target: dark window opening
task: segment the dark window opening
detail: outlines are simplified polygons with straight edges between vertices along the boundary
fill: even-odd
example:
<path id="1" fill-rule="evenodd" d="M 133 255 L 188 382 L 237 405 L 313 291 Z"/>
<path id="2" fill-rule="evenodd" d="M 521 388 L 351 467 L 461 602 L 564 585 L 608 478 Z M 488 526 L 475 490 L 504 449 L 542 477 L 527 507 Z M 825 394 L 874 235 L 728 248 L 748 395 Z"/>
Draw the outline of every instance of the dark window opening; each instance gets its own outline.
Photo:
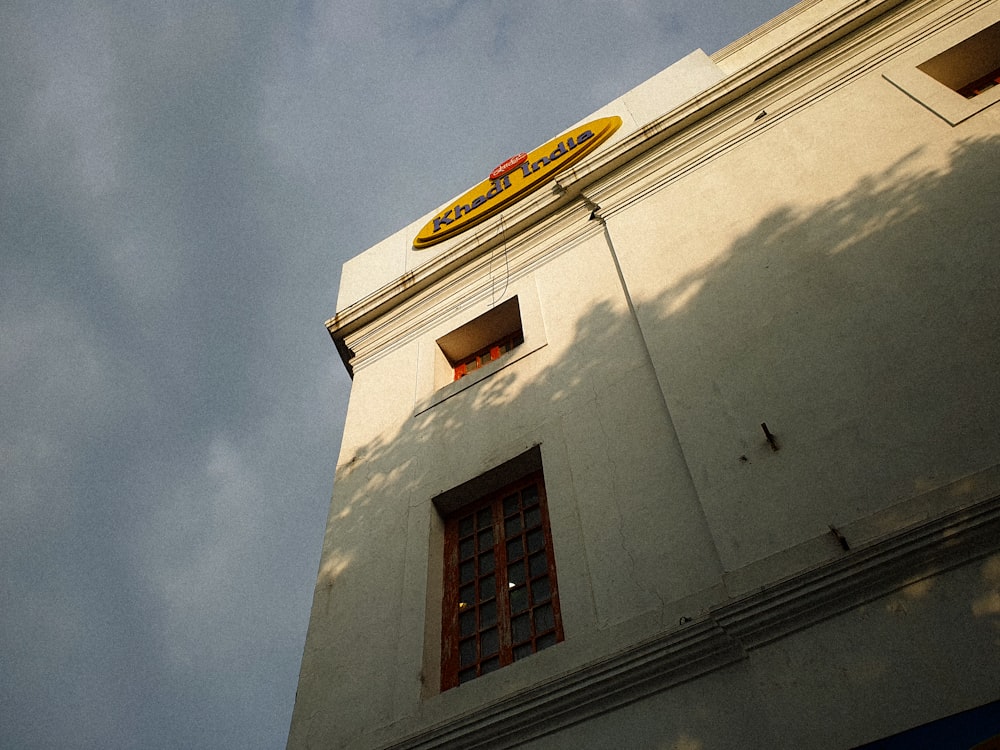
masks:
<path id="1" fill-rule="evenodd" d="M 523 343 L 523 333 L 519 330 L 498 341 L 494 342 L 473 354 L 460 363 L 454 365 L 454 381 L 466 375 L 497 359 L 517 346 Z"/>
<path id="2" fill-rule="evenodd" d="M 972 98 L 992 88 L 1000 83 L 1000 68 L 992 71 L 986 75 L 958 89 L 958 93 L 962 94 L 966 98 Z"/>
<path id="3" fill-rule="evenodd" d="M 452 369 L 452 380 L 457 380 L 499 358 L 524 342 L 518 299 L 513 297 L 436 341 L 437 345 Z"/>
<path id="4" fill-rule="evenodd" d="M 992 25 L 916 67 L 939 82 L 967 98 L 972 98 L 995 86 L 1000 84 L 1000 22 Z"/>
<path id="5" fill-rule="evenodd" d="M 445 560 L 442 626 L 442 690 L 446 690 L 510 664 L 563 640 L 556 576 L 542 473 L 538 471 L 459 510 L 445 520 Z"/>

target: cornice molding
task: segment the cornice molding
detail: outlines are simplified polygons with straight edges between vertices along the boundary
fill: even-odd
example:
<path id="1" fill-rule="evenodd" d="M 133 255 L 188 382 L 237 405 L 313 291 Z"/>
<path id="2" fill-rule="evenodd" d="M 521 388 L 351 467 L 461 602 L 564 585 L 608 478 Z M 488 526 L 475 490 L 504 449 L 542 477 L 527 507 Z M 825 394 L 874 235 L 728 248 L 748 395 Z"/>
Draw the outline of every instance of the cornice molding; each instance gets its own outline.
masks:
<path id="1" fill-rule="evenodd" d="M 773 30 L 805 12 L 810 8 L 825 0 L 802 0 L 747 34 L 735 40 L 709 56 L 714 62 L 719 63 L 766 36 Z"/>
<path id="2" fill-rule="evenodd" d="M 600 225 L 588 221 L 589 211 L 576 202 L 523 232 L 510 242 L 491 248 L 490 252 L 469 257 L 452 271 L 429 281 L 425 287 L 408 298 L 399 300 L 390 316 L 377 316 L 341 338 L 350 351 L 350 369 L 361 369 L 390 353 L 416 336 L 454 315 L 456 310 L 490 300 L 493 288 L 502 276 L 509 295 L 511 286 L 556 255 L 566 252 L 588 236 L 600 231 Z M 498 304 L 502 299 L 491 300 Z"/>
<path id="3" fill-rule="evenodd" d="M 928 24 L 925 18 L 943 4 L 944 0 L 927 0 L 909 5 L 898 13 L 880 16 L 850 38 L 849 43 L 829 45 L 827 50 L 800 63 L 795 76 L 780 77 L 761 84 L 751 94 L 739 98 L 700 120 L 697 127 L 685 126 L 677 113 L 662 125 L 671 136 L 660 149 L 649 149 L 618 169 L 612 177 L 590 181 L 581 189 L 568 181 L 575 175 L 568 173 L 557 178 L 568 193 L 582 193 L 594 204 L 600 206 L 599 214 L 606 219 L 681 179 L 716 158 L 726 153 L 897 57 L 943 29 L 953 25 L 991 4 L 995 0 L 971 0 L 942 14 Z M 885 39 L 902 33 L 905 37 L 888 44 Z M 768 116 L 758 121 L 755 116 L 766 108 Z M 908 29 L 918 21 L 922 22 L 917 30 Z"/>
<path id="4" fill-rule="evenodd" d="M 514 747 L 748 658 L 753 650 L 927 578 L 1000 550 L 1000 496 L 907 528 L 850 551 L 833 560 L 713 608 L 695 620 L 551 680 L 449 720 L 421 729 L 398 741 L 388 739 L 402 728 L 399 724 L 385 728 L 382 743 L 376 735 L 367 737 L 361 746 L 409 750 L 425 750 L 442 747 Z"/>
<path id="5" fill-rule="evenodd" d="M 325 323 L 331 336 L 341 343 L 351 333 L 421 292 L 461 266 L 484 254 L 559 210 L 579 195 L 583 189 L 660 145 L 681 130 L 690 128 L 743 95 L 777 76 L 806 57 L 837 42 L 864 24 L 902 4 L 907 0 L 857 0 L 824 22 L 795 37 L 745 69 L 731 75 L 679 107 L 561 173 L 548 189 L 544 189 L 454 240 L 443 252 L 336 314 Z M 340 343 L 343 356 L 348 348 Z"/>
<path id="6" fill-rule="evenodd" d="M 511 265 L 510 279 L 562 249 L 540 247 L 546 242 L 565 243 L 570 236 L 588 233 L 586 222 L 568 227 L 569 218 L 594 209 L 604 220 L 673 183 L 895 57 L 934 34 L 990 4 L 994 0 L 971 0 L 948 8 L 944 0 L 858 0 L 830 18 L 826 23 L 797 37 L 748 68 L 721 81 L 697 97 L 556 176 L 551 185 L 476 228 L 452 240 L 447 250 L 340 312 L 325 323 L 349 370 L 376 360 L 462 303 L 481 298 L 491 254 L 502 249 L 509 261 L 521 256 L 523 263 Z M 944 7 L 947 11 L 912 32 L 911 25 Z M 756 123 L 753 116 L 767 105 L 770 116 Z M 796 63 L 799 67 L 795 76 L 779 76 Z M 837 44 L 853 33 L 850 43 Z"/>

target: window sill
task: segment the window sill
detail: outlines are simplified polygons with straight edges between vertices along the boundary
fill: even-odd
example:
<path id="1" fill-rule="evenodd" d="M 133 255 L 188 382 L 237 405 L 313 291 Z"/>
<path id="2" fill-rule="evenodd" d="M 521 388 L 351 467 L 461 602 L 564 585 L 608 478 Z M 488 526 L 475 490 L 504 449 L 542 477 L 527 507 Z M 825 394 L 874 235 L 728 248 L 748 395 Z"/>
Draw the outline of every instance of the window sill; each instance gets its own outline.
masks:
<path id="1" fill-rule="evenodd" d="M 957 125 L 1000 101 L 1000 85 L 968 99 L 916 67 L 946 51 L 1000 20 L 1000 6 L 994 5 L 974 14 L 965 20 L 917 45 L 915 49 L 897 60 L 882 73 L 883 77 L 907 95 L 953 126 Z"/>
<path id="2" fill-rule="evenodd" d="M 916 101 L 953 126 L 957 125 L 1000 100 L 1000 85 L 969 100 L 914 67 L 902 67 L 884 73 L 883 77 Z"/>
<path id="3" fill-rule="evenodd" d="M 481 382 L 497 372 L 515 363 L 547 345 L 546 341 L 525 342 L 496 360 L 488 363 L 458 380 L 445 385 L 430 396 L 418 402 L 414 411 L 414 416 L 419 415 L 451 397 Z"/>

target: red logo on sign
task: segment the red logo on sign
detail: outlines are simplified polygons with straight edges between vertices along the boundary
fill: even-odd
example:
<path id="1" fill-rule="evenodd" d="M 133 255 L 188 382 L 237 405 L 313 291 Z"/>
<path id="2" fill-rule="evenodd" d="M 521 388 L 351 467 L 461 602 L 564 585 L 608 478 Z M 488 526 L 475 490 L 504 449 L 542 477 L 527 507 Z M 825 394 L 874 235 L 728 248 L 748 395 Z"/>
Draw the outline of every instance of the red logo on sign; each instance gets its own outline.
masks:
<path id="1" fill-rule="evenodd" d="M 523 152 L 508 159 L 495 168 L 489 175 L 489 180 L 494 180 L 506 174 L 527 161 L 528 157 L 527 153 Z"/>

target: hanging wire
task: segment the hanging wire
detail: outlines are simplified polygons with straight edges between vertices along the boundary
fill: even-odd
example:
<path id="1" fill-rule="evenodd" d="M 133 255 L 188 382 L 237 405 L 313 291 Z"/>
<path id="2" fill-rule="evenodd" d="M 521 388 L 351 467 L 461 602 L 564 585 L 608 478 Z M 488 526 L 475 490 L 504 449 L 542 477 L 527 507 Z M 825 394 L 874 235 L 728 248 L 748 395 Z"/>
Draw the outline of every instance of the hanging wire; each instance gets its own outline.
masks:
<path id="1" fill-rule="evenodd" d="M 509 259 L 507 251 L 505 229 L 502 215 L 500 216 L 501 238 L 501 246 L 505 265 L 503 289 L 498 297 L 502 299 L 506 292 L 509 280 Z M 495 248 L 491 250 L 490 267 L 491 308 L 496 305 L 497 297 L 495 293 L 495 284 L 493 280 L 493 261 Z"/>

